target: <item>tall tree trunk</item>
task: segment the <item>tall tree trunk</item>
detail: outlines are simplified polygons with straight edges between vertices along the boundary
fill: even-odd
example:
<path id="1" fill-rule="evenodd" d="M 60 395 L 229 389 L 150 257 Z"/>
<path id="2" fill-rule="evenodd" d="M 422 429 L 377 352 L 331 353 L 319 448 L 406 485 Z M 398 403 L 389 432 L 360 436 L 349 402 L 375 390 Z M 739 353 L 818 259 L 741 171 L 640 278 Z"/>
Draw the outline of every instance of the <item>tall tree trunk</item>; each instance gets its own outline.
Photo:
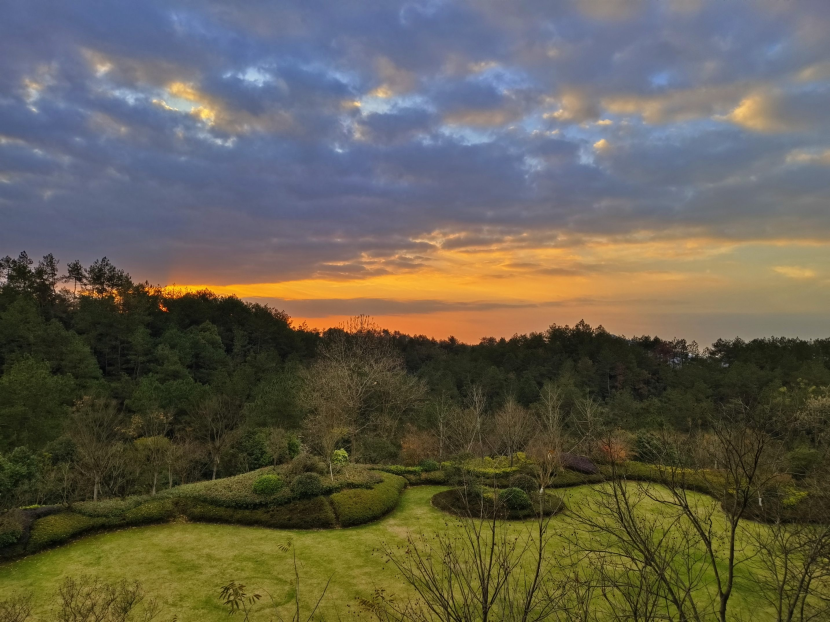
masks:
<path id="1" fill-rule="evenodd" d="M 212 480 L 215 480 L 218 466 L 218 459 L 214 459 L 213 466 Z"/>
<path id="2" fill-rule="evenodd" d="M 152 491 L 151 495 L 154 496 L 156 495 L 157 482 L 158 478 L 158 472 L 156 469 L 154 472 L 153 484 Z"/>
<path id="3" fill-rule="evenodd" d="M 93 500 L 96 501 L 98 500 L 99 480 L 98 476 L 96 475 L 94 479 L 94 483 Z"/>

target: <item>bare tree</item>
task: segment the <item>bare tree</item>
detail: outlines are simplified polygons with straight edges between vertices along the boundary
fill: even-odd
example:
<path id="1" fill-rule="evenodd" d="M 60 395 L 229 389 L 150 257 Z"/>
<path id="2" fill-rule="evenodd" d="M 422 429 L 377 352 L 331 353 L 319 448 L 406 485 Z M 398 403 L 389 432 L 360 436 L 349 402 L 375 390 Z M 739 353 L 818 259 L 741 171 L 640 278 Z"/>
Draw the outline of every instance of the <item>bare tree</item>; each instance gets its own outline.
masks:
<path id="1" fill-rule="evenodd" d="M 288 459 L 289 455 L 288 446 L 288 434 L 284 429 L 277 427 L 270 427 L 267 432 L 265 439 L 267 448 L 272 457 L 274 467 Z"/>
<path id="2" fill-rule="evenodd" d="M 32 597 L 28 594 L 16 594 L 0 601 L 0 622 L 25 622 L 30 619 L 32 611 Z"/>
<path id="3" fill-rule="evenodd" d="M 438 399 L 433 401 L 432 405 L 434 416 L 435 430 L 438 441 L 438 455 L 439 461 L 443 459 L 448 446 L 449 424 L 454 406 L 445 392 L 442 392 Z"/>
<path id="4" fill-rule="evenodd" d="M 471 503 L 468 517 L 458 520 L 453 529 L 443 530 L 434 534 L 408 535 L 405 544 L 397 546 L 384 543 L 382 549 L 387 559 L 416 593 L 416 598 L 400 600 L 379 590 L 372 599 L 359 599 L 362 608 L 379 620 L 415 621 L 486 622 L 490 620 L 532 622 L 544 620 L 576 620 L 579 602 L 585 591 L 585 585 L 577 572 L 567 566 L 574 557 L 567 552 L 552 552 L 550 518 L 541 515 L 536 522 L 516 535 L 505 522 L 497 519 L 498 512 Z"/>
<path id="5" fill-rule="evenodd" d="M 495 416 L 492 446 L 498 451 L 504 451 L 508 454 L 511 468 L 514 461 L 514 454 L 524 449 L 530 439 L 537 430 L 536 422 L 530 415 L 527 410 L 523 407 L 511 396 L 506 401 L 504 405 L 497 411 Z"/>
<path id="6" fill-rule="evenodd" d="M 55 613 L 56 622 L 130 622 L 135 621 L 150 622 L 160 614 L 160 606 L 156 600 L 146 598 L 142 585 L 138 581 L 132 582 L 123 581 L 110 583 L 96 577 L 85 576 L 78 579 L 67 577 L 61 584 L 58 591 L 58 607 Z"/>
<path id="7" fill-rule="evenodd" d="M 238 438 L 242 421 L 242 414 L 240 406 L 229 398 L 224 396 L 213 396 L 199 403 L 191 412 L 192 434 L 204 446 L 212 466 L 212 479 L 215 480 L 222 456 L 233 444 Z"/>
<path id="8" fill-rule="evenodd" d="M 315 362 L 301 373 L 302 385 L 299 397 L 301 402 L 311 414 L 306 422 L 306 441 L 318 447 L 318 451 L 326 451 L 347 437 L 350 439 L 353 459 L 360 459 L 360 436 L 370 430 L 390 441 L 397 436 L 402 416 L 423 398 L 424 386 L 419 380 L 407 374 L 401 356 L 394 348 L 389 337 L 365 315 L 350 319 L 343 327 L 329 331 Z M 327 438 L 312 438 L 323 433 Z"/>
<path id="9" fill-rule="evenodd" d="M 67 432 L 76 447 L 76 468 L 93 483 L 93 499 L 97 501 L 101 488 L 102 481 L 114 464 L 120 450 L 119 441 L 122 435 L 119 429 L 121 418 L 117 405 L 113 400 L 85 398 L 75 406 L 69 418 Z"/>

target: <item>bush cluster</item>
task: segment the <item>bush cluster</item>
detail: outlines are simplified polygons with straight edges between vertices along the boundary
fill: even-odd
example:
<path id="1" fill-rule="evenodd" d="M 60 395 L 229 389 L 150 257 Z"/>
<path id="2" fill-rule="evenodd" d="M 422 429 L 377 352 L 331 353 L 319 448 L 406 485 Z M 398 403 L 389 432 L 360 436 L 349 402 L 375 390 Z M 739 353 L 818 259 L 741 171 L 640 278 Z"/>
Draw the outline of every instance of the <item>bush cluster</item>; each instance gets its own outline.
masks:
<path id="1" fill-rule="evenodd" d="M 341 526 L 346 527 L 365 523 L 379 518 L 396 507 L 401 493 L 406 486 L 406 480 L 402 477 L 391 474 L 385 474 L 381 483 L 376 485 L 371 489 L 352 489 L 333 494 L 330 498 Z"/>
<path id="2" fill-rule="evenodd" d="M 310 472 L 321 474 L 326 473 L 326 467 L 317 457 L 305 452 L 297 455 L 285 468 L 285 474 L 290 478 L 294 477 L 300 474 Z"/>
<path id="3" fill-rule="evenodd" d="M 42 518 L 36 521 L 31 528 L 30 536 L 27 546 L 27 552 L 34 552 L 49 546 L 65 542 L 75 536 L 90 530 L 106 526 L 110 520 L 103 517 L 90 517 L 75 512 L 67 511 Z"/>
<path id="4" fill-rule="evenodd" d="M 262 496 L 272 496 L 279 492 L 283 487 L 283 482 L 282 478 L 275 474 L 264 474 L 257 478 L 252 485 L 252 491 L 256 494 Z"/>
<path id="5" fill-rule="evenodd" d="M 310 472 L 298 474 L 291 482 L 291 491 L 297 498 L 307 498 L 319 496 L 323 493 L 323 485 L 322 480 L 319 474 Z"/>
<path id="6" fill-rule="evenodd" d="M 464 517 L 473 517 L 492 518 L 494 512 L 499 519 L 518 520 L 535 517 L 541 507 L 543 513 L 547 516 L 555 514 L 565 509 L 564 503 L 558 496 L 546 491 L 543 498 L 536 492 L 528 494 L 518 489 L 506 489 L 498 493 L 501 503 L 494 502 L 493 493 L 473 487 L 458 488 L 438 493 L 432 497 L 432 504 L 437 508 L 454 515 Z M 511 508 L 505 500 L 505 492 L 510 502 Z M 477 496 L 477 490 L 481 492 L 481 496 Z"/>
<path id="7" fill-rule="evenodd" d="M 426 473 L 437 471 L 441 468 L 438 462 L 432 459 L 426 459 L 420 462 L 420 466 L 423 472 Z"/>
<path id="8" fill-rule="evenodd" d="M 517 510 L 519 511 L 531 508 L 531 500 L 527 493 L 522 489 L 514 487 L 510 487 L 500 491 L 498 495 L 499 502 L 503 503 L 508 510 Z"/>

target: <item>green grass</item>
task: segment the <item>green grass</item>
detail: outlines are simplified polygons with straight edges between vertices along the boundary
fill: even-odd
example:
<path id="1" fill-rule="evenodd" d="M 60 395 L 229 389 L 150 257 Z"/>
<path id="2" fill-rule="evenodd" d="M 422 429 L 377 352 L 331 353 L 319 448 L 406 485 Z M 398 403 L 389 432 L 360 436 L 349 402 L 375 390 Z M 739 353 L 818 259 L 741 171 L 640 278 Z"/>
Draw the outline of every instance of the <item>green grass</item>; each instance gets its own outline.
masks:
<path id="1" fill-rule="evenodd" d="M 453 519 L 430 505 L 431 496 L 447 487 L 419 486 L 404 491 L 397 509 L 381 520 L 367 525 L 345 529 L 312 531 L 283 530 L 212 524 L 176 523 L 134 528 L 96 535 L 13 562 L 0 565 L 0 592 L 4 595 L 18 591 L 34 591 L 38 620 L 49 619 L 49 604 L 63 576 L 93 574 L 112 580 L 126 578 L 142 581 L 146 591 L 163 603 L 166 620 L 177 614 L 179 622 L 218 621 L 228 619 L 218 600 L 219 588 L 230 580 L 238 581 L 253 589 L 267 590 L 278 602 L 288 603 L 293 595 L 291 553 L 280 552 L 279 545 L 291 540 L 301 564 L 302 592 L 308 596 L 318 593 L 330 575 L 332 579 L 324 609 L 333 616 L 335 609 L 348 619 L 348 608 L 357 595 L 369 596 L 375 587 L 385 587 L 389 593 L 404 594 L 408 592 L 376 550 L 382 541 L 402 542 L 409 530 L 428 532 L 452 528 Z M 767 621 L 765 605 L 742 580 L 747 570 L 741 570 L 736 603 L 757 622 Z M 591 487 L 583 486 L 560 491 L 568 508 L 582 508 L 593 493 Z M 567 530 L 567 514 L 553 518 L 554 529 Z M 263 606 L 253 620 L 262 621 L 274 618 Z M 522 523 L 511 523 L 511 529 L 523 529 Z"/>

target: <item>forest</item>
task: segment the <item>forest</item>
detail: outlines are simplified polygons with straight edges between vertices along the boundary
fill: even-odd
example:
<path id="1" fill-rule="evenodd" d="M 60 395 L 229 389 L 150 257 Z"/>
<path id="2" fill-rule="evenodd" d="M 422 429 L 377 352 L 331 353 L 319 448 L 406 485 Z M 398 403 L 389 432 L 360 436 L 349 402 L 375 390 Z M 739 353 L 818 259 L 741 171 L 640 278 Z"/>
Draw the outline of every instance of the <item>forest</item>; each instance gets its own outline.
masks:
<path id="1" fill-rule="evenodd" d="M 104 258 L 86 267 L 75 261 L 62 268 L 51 254 L 36 262 L 23 253 L 0 262 L 0 507 L 98 495 L 125 495 L 157 489 L 162 475 L 166 485 L 244 472 L 267 465 L 303 444 L 321 455 L 341 447 L 359 462 L 416 464 L 425 458 L 441 459 L 463 453 L 480 457 L 521 451 L 529 438 L 520 438 L 507 448 L 503 434 L 492 433 L 499 420 L 522 421 L 544 405 L 544 388 L 554 389 L 564 412 L 598 412 L 608 426 L 624 432 L 626 452 L 642 454 L 664 429 L 686 433 L 701 427 L 730 404 L 795 413 L 826 400 L 830 379 L 830 339 L 808 341 L 786 338 L 722 339 L 704 348 L 681 339 L 619 336 L 581 322 L 573 327 L 552 324 L 546 332 L 463 344 L 451 337 L 444 340 L 386 332 L 366 318 L 356 318 L 347 326 L 321 331 L 293 325 L 290 317 L 277 309 L 207 292 L 177 292 L 139 282 Z M 109 441 L 121 448 L 98 478 L 78 460 L 78 439 L 92 411 L 114 419 Z M 807 431 L 790 448 L 796 458 L 807 461 L 813 455 Z M 344 402 L 343 419 L 327 427 L 328 410 L 318 403 Z M 335 435 L 320 433 L 320 428 L 341 430 Z"/>

